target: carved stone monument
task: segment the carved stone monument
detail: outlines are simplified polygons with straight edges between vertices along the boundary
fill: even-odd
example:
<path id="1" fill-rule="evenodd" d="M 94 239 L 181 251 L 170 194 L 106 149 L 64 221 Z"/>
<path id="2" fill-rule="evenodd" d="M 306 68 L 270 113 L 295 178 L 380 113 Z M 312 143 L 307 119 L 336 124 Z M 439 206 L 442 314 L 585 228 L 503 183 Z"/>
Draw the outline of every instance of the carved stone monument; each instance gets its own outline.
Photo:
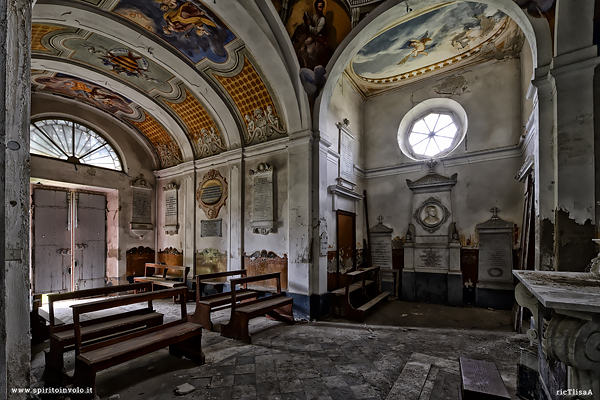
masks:
<path id="1" fill-rule="evenodd" d="M 178 216 L 178 193 L 179 185 L 173 182 L 171 182 L 165 187 L 163 189 L 165 196 L 165 216 L 164 227 L 166 234 L 172 235 L 177 234 L 179 229 Z"/>
<path id="2" fill-rule="evenodd" d="M 253 233 L 259 233 L 265 235 L 274 232 L 275 223 L 274 219 L 274 199 L 273 195 L 274 177 L 274 167 L 264 163 L 260 163 L 255 170 L 250 170 L 250 174 L 253 178 L 253 201 L 252 218 L 250 223 Z"/>
<path id="3" fill-rule="evenodd" d="M 392 237 L 393 229 L 383 224 L 383 217 L 379 215 L 378 219 L 379 223 L 369 231 L 370 235 L 371 258 L 373 265 L 381 267 L 381 289 L 384 291 L 388 291 L 396 298 L 398 290 L 397 285 L 398 281 L 397 276 L 398 270 L 392 270 Z"/>
<path id="4" fill-rule="evenodd" d="M 204 176 L 196 192 L 196 199 L 200 208 L 202 208 L 209 219 L 213 219 L 217 218 L 220 210 L 225 204 L 228 196 L 228 185 L 226 179 L 222 176 L 218 170 L 210 169 Z"/>
<path id="5" fill-rule="evenodd" d="M 477 225 L 476 228 L 479 233 L 479 247 L 478 278 L 476 288 L 476 305 L 482 307 L 490 307 L 500 309 L 511 309 L 514 301 L 514 288 L 512 275 L 513 263 L 513 245 L 514 241 L 513 234 L 514 224 L 503 220 L 498 217 L 499 208 L 494 207 L 490 210 L 493 214 L 490 220 Z"/>
<path id="6" fill-rule="evenodd" d="M 152 216 L 151 210 L 152 196 L 153 191 L 152 187 L 146 179 L 141 175 L 129 183 L 132 188 L 132 218 L 130 224 L 130 228 L 133 233 L 142 238 L 147 234 L 153 231 Z"/>
<path id="7" fill-rule="evenodd" d="M 404 268 L 402 272 L 402 298 L 407 301 L 415 301 L 458 305 L 462 304 L 462 273 L 460 269 L 460 244 L 455 224 L 452 220 L 452 212 L 451 191 L 457 181 L 457 174 L 447 177 L 440 175 L 435 172 L 436 161 L 427 162 L 430 169 L 427 175 L 415 181 L 407 180 L 408 187 L 414 193 L 413 200 L 412 214 L 414 223 L 409 224 L 404 247 Z"/>

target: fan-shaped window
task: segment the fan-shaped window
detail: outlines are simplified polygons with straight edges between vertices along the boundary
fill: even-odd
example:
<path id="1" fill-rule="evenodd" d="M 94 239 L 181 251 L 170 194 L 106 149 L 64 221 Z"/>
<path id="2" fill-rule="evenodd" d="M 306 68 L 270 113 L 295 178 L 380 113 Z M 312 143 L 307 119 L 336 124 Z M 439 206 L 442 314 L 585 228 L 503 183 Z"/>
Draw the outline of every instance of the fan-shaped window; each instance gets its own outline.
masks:
<path id="1" fill-rule="evenodd" d="M 30 123 L 30 150 L 32 154 L 56 158 L 78 164 L 83 164 L 122 171 L 122 165 L 117 153 L 105 139 L 91 129 L 72 121 L 56 119 L 46 119 Z"/>

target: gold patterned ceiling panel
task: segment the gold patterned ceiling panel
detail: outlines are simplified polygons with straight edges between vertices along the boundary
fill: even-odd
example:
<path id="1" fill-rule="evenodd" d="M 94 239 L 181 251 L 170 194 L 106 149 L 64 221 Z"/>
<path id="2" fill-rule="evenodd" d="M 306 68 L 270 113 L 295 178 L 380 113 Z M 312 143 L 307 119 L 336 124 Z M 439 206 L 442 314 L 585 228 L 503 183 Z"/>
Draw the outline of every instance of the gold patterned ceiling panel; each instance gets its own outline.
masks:
<path id="1" fill-rule="evenodd" d="M 183 121 L 187 126 L 194 149 L 196 158 L 206 157 L 217 154 L 227 149 L 224 141 L 215 123 L 208 113 L 202 106 L 195 97 L 185 90 L 185 100 L 180 103 L 176 103 L 166 102 Z"/>
<path id="2" fill-rule="evenodd" d="M 159 156 L 162 169 L 163 168 L 167 168 L 182 162 L 182 156 L 181 151 L 176 143 L 162 126 L 145 111 L 143 113 L 145 117 L 143 121 L 129 121 L 134 125 L 147 137 L 154 146 Z"/>
<path id="3" fill-rule="evenodd" d="M 42 38 L 47 34 L 54 31 L 66 29 L 58 26 L 45 25 L 39 24 L 32 24 L 32 42 L 31 40 L 32 51 L 44 51 L 48 52 L 52 50 L 45 47 L 42 43 Z"/>
<path id="4" fill-rule="evenodd" d="M 277 111 L 272 98 L 267 87 L 254 67 L 247 57 L 244 57 L 244 65 L 241 71 L 235 76 L 231 77 L 214 75 L 232 99 L 244 120 L 246 127 L 244 134 L 244 142 L 248 145 L 255 141 L 262 142 L 268 140 L 274 132 L 285 136 L 288 132 L 277 115 Z"/>

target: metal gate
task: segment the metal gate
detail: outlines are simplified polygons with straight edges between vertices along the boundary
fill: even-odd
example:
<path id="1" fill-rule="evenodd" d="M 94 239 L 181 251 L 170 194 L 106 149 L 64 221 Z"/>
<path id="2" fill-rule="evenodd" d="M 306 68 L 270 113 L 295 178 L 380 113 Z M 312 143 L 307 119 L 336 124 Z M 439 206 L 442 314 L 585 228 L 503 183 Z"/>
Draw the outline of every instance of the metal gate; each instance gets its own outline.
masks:
<path id="1" fill-rule="evenodd" d="M 33 246 L 32 250 L 33 264 L 33 290 L 35 294 L 84 289 L 104 286 L 106 274 L 106 195 L 97 193 L 77 192 L 70 190 L 35 188 L 33 199 L 34 203 L 33 222 Z"/>

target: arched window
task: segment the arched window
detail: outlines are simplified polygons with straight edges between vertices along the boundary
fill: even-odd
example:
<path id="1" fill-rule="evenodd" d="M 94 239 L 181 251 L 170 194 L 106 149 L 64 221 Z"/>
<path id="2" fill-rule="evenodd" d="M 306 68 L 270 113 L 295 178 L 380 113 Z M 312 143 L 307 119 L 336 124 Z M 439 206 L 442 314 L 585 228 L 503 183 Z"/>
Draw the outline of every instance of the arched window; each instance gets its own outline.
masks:
<path id="1" fill-rule="evenodd" d="M 414 160 L 426 160 L 445 156 L 457 148 L 465 136 L 467 128 L 467 120 L 465 110 L 456 102 L 449 99 L 431 99 L 423 102 L 414 107 L 403 119 L 400 125 L 398 133 L 398 142 L 403 154 Z"/>
<path id="2" fill-rule="evenodd" d="M 30 150 L 31 154 L 55 158 L 78 164 L 83 164 L 115 170 L 122 171 L 122 164 L 116 151 L 101 135 L 87 127 L 69 120 L 53 119 L 45 119 L 32 122 L 30 126 Z"/>

